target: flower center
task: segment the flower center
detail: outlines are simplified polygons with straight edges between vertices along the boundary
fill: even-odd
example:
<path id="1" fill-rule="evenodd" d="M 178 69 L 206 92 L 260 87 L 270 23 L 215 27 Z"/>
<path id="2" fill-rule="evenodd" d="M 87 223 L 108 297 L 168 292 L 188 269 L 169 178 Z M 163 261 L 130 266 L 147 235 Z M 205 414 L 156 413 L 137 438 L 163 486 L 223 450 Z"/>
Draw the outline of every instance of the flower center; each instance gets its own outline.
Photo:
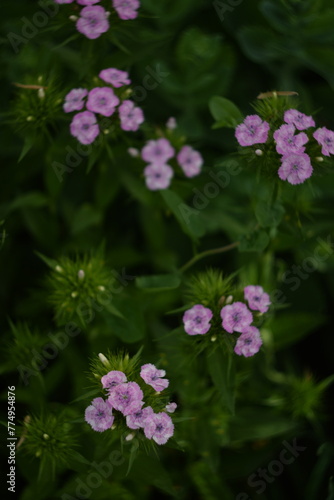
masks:
<path id="1" fill-rule="evenodd" d="M 251 338 L 247 338 L 244 340 L 244 344 L 246 345 L 250 345 L 252 343 L 252 339 Z"/>
<path id="2" fill-rule="evenodd" d="M 238 313 L 234 313 L 232 317 L 232 318 L 234 322 L 238 322 L 240 319 L 240 314 Z"/>
<path id="3" fill-rule="evenodd" d="M 87 124 L 83 124 L 82 127 L 83 130 L 88 130 L 90 126 L 90 125 L 86 123 Z"/>
<path id="4" fill-rule="evenodd" d="M 161 432 L 163 429 L 163 425 L 162 424 L 158 424 L 156 427 L 156 431 L 159 432 Z"/>
<path id="5" fill-rule="evenodd" d="M 196 324 L 200 324 L 202 321 L 202 317 L 201 319 L 198 315 L 194 320 L 194 321 Z"/>

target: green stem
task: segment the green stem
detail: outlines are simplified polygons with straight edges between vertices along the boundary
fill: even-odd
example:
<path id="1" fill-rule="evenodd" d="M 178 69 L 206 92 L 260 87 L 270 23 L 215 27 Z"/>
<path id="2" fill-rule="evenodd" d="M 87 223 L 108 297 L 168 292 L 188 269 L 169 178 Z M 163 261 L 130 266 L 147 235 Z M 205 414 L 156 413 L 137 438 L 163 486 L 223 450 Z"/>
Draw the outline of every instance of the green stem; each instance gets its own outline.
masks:
<path id="1" fill-rule="evenodd" d="M 240 242 L 238 241 L 233 243 L 232 243 L 223 247 L 218 248 L 209 250 L 207 250 L 196 255 L 180 268 L 179 270 L 181 273 L 188 269 L 189 268 L 199 260 L 207 256 L 213 255 L 216 254 L 223 253 L 237 247 L 238 246 Z"/>

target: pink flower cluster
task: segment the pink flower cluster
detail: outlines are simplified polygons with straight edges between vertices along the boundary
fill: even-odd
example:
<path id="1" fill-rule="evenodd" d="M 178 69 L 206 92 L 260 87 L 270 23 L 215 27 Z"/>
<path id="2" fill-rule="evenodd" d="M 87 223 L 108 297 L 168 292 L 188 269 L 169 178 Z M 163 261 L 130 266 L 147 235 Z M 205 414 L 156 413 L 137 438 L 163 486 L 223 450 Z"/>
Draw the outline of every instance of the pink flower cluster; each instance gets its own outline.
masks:
<path id="1" fill-rule="evenodd" d="M 118 105 L 118 114 L 121 128 L 126 131 L 136 131 L 144 120 L 144 115 L 142 110 L 129 100 L 125 100 L 121 103 L 120 99 L 115 93 L 114 88 L 118 89 L 131 83 L 127 72 L 113 68 L 103 69 L 99 74 L 99 78 L 111 86 L 95 87 L 89 91 L 82 88 L 73 89 L 66 95 L 63 108 L 66 113 L 76 111 L 80 111 L 86 106 L 86 111 L 75 114 L 70 125 L 70 132 L 75 137 L 83 144 L 91 144 L 100 133 L 100 129 L 96 115 L 101 115 L 109 118 L 114 114 Z"/>
<path id="2" fill-rule="evenodd" d="M 247 357 L 252 356 L 259 351 L 262 344 L 260 333 L 256 327 L 251 325 L 253 321 L 253 314 L 249 309 L 263 313 L 267 312 L 271 303 L 269 295 L 265 292 L 261 286 L 255 286 L 251 285 L 244 288 L 244 298 L 248 305 L 239 301 L 226 305 L 221 309 L 220 314 L 223 329 L 229 333 L 237 332 L 241 334 L 238 338 L 234 350 L 235 353 Z M 183 316 L 184 329 L 188 335 L 201 335 L 205 334 L 210 330 L 211 326 L 210 322 L 213 317 L 213 312 L 208 308 L 198 304 L 185 312 Z"/>
<path id="3" fill-rule="evenodd" d="M 101 0 L 53 0 L 59 4 L 63 4 L 76 3 L 83 7 L 80 12 L 80 16 L 75 18 L 76 26 L 77 30 L 88 38 L 91 39 L 96 39 L 109 30 L 110 24 L 108 19 L 111 12 L 106 11 L 102 6 L 96 5 Z M 125 20 L 135 19 L 138 15 L 137 11 L 140 6 L 139 0 L 112 0 L 112 5 L 120 19 Z"/>
<path id="4" fill-rule="evenodd" d="M 280 156 L 281 165 L 278 170 L 278 176 L 283 180 L 287 180 L 291 185 L 300 184 L 312 176 L 313 170 L 310 156 L 305 152 L 306 146 L 311 136 L 303 131 L 316 126 L 313 118 L 302 113 L 295 109 L 290 109 L 284 112 L 284 122 L 278 129 L 273 132 L 273 137 L 275 144 L 276 151 Z M 237 126 L 235 131 L 235 135 L 239 144 L 243 147 L 266 143 L 268 139 L 270 126 L 268 122 L 262 120 L 260 116 L 256 115 L 250 115 L 245 118 L 244 122 Z M 321 147 L 321 153 L 327 157 L 334 153 L 334 132 L 322 127 L 313 132 L 312 136 Z M 256 150 L 256 154 L 261 155 L 264 153 L 260 150 Z"/>
<path id="5" fill-rule="evenodd" d="M 107 399 L 99 398 L 95 398 L 85 410 L 85 420 L 95 431 L 102 432 L 113 427 L 114 421 L 113 411 L 118 411 L 125 417 L 127 427 L 134 430 L 142 428 L 146 437 L 153 440 L 160 445 L 165 444 L 174 433 L 174 425 L 171 418 L 167 413 L 173 413 L 177 407 L 176 403 L 168 403 L 161 412 L 155 413 L 151 406 L 144 407 L 144 393 L 138 383 L 127 380 L 125 373 L 115 370 L 109 372 L 101 378 L 102 387 L 107 391 L 108 395 Z M 159 370 L 152 364 L 146 364 L 141 367 L 140 376 L 146 384 L 150 385 L 155 391 L 160 392 L 167 388 L 169 384 L 168 379 L 163 378 L 167 373 L 163 370 Z"/>
<path id="6" fill-rule="evenodd" d="M 149 140 L 141 151 L 141 157 L 147 164 L 144 170 L 146 185 L 150 190 L 162 190 L 168 188 L 174 175 L 174 170 L 167 162 L 171 160 L 175 155 L 175 150 L 168 139 L 164 138 L 154 140 Z M 203 159 L 199 152 L 195 150 L 189 145 L 184 145 L 176 155 L 177 162 L 186 177 L 190 178 L 199 174 L 203 163 Z"/>

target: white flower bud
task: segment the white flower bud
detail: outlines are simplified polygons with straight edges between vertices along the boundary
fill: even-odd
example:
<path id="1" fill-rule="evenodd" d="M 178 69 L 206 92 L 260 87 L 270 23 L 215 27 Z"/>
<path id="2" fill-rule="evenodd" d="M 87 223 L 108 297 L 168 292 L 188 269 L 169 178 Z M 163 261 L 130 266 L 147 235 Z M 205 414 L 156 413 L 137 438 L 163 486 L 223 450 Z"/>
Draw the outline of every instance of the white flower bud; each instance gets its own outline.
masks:
<path id="1" fill-rule="evenodd" d="M 42 99 L 46 98 L 45 97 L 45 92 L 43 88 L 39 88 L 37 93 L 39 98 Z"/>
<path id="2" fill-rule="evenodd" d="M 76 298 L 78 295 L 79 294 L 75 291 L 74 290 L 71 294 L 72 299 L 73 298 Z"/>
<path id="3" fill-rule="evenodd" d="M 83 280 L 85 276 L 85 273 L 82 269 L 78 271 L 78 278 L 79 280 Z"/>
<path id="4" fill-rule="evenodd" d="M 214 334 L 211 338 L 211 342 L 215 342 L 217 340 L 217 336 L 215 335 Z"/>
<path id="5" fill-rule="evenodd" d="M 109 363 L 107 358 L 101 353 L 99 353 L 98 356 L 100 360 L 105 366 L 109 366 Z"/>
<path id="6" fill-rule="evenodd" d="M 33 121 L 36 119 L 34 117 L 30 115 L 31 116 L 29 116 L 25 119 L 28 121 Z"/>
<path id="7" fill-rule="evenodd" d="M 130 434 L 128 434 L 125 439 L 126 441 L 130 441 L 134 438 L 134 434 L 132 433 Z"/>
<path id="8" fill-rule="evenodd" d="M 127 150 L 129 154 L 129 155 L 133 157 L 138 157 L 139 155 L 139 150 L 136 148 L 131 147 Z"/>
<path id="9" fill-rule="evenodd" d="M 44 439 L 47 440 L 50 438 L 48 434 L 44 433 L 43 436 Z"/>
<path id="10" fill-rule="evenodd" d="M 69 19 L 74 22 L 78 20 L 78 17 L 74 15 L 70 15 L 72 16 L 69 16 Z"/>
<path id="11" fill-rule="evenodd" d="M 263 151 L 259 149 L 257 149 L 256 148 L 255 153 L 257 156 L 262 156 L 263 155 Z"/>
<path id="12" fill-rule="evenodd" d="M 170 117 L 166 123 L 166 127 L 170 130 L 175 130 L 173 129 L 177 128 L 177 123 L 175 118 L 174 117 Z"/>
<path id="13" fill-rule="evenodd" d="M 324 160 L 324 158 L 322 157 L 316 157 L 315 160 L 319 162 L 323 162 Z"/>
<path id="14" fill-rule="evenodd" d="M 116 429 L 116 425 L 114 423 L 111 428 L 111 430 L 115 430 Z"/>
<path id="15" fill-rule="evenodd" d="M 105 287 L 103 286 L 98 286 L 98 290 L 103 291 L 101 292 L 105 291 Z"/>
<path id="16" fill-rule="evenodd" d="M 229 295 L 226 300 L 226 304 L 228 304 L 232 303 L 233 299 L 233 296 L 231 295 Z"/>
<path id="17" fill-rule="evenodd" d="M 63 270 L 61 266 L 57 265 L 55 268 L 56 271 L 60 273 L 64 271 Z"/>

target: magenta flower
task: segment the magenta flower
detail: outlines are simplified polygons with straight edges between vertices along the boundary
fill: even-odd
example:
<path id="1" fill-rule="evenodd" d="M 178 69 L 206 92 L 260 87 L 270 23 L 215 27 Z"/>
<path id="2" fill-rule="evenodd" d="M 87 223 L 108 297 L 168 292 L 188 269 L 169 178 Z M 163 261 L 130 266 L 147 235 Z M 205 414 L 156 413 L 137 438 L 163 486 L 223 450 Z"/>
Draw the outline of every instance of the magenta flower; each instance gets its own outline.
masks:
<path id="1" fill-rule="evenodd" d="M 99 134 L 99 127 L 96 121 L 96 116 L 89 111 L 85 111 L 74 115 L 74 116 L 70 125 L 70 131 L 73 136 L 77 138 L 80 143 L 85 144 L 91 144 L 96 138 Z"/>
<path id="2" fill-rule="evenodd" d="M 118 88 L 122 87 L 122 86 L 131 84 L 131 81 L 127 72 L 114 68 L 108 68 L 103 70 L 99 73 L 99 77 L 106 82 L 112 85 L 113 87 Z"/>
<path id="3" fill-rule="evenodd" d="M 211 327 L 210 320 L 212 319 L 213 315 L 212 311 L 199 303 L 188 310 L 184 313 L 183 318 L 184 328 L 187 334 L 192 335 L 201 335 L 205 334 L 209 331 Z"/>
<path id="4" fill-rule="evenodd" d="M 159 164 L 163 165 L 171 158 L 174 156 L 174 149 L 166 138 L 161 138 L 157 140 L 152 140 L 148 141 L 146 145 L 143 148 L 141 152 L 142 159 L 148 163 Z"/>
<path id="5" fill-rule="evenodd" d="M 156 443 L 160 445 L 165 444 L 168 440 L 174 433 L 174 427 L 171 417 L 164 412 L 159 413 L 150 415 L 145 421 L 144 424 L 144 430 L 145 436 L 149 439 L 153 439 Z"/>
<path id="6" fill-rule="evenodd" d="M 102 432 L 108 429 L 113 425 L 114 417 L 112 414 L 112 408 L 109 403 L 103 400 L 103 398 L 95 398 L 91 403 L 91 405 L 86 408 L 85 413 L 85 420 L 94 430 L 98 432 Z"/>
<path id="7" fill-rule="evenodd" d="M 313 134 L 313 136 L 322 147 L 322 154 L 326 156 L 331 156 L 329 155 L 334 154 L 334 132 L 330 130 L 329 130 L 325 127 L 324 127 L 317 129 Z"/>
<path id="8" fill-rule="evenodd" d="M 136 18 L 138 15 L 137 9 L 141 6 L 139 0 L 112 0 L 112 4 L 118 15 L 122 20 L 128 20 Z"/>
<path id="9" fill-rule="evenodd" d="M 99 6 L 88 6 L 81 9 L 80 16 L 76 23 L 76 27 L 79 32 L 83 34 L 90 39 L 94 39 L 98 38 L 101 34 L 109 30 L 109 25 L 107 13 L 103 7 Z"/>
<path id="10" fill-rule="evenodd" d="M 78 4 L 87 6 L 95 4 L 100 2 L 100 0 L 76 0 L 76 1 Z"/>
<path id="11" fill-rule="evenodd" d="M 290 153 L 294 153 L 299 154 L 305 151 L 304 143 L 305 145 L 308 141 L 308 137 L 304 132 L 294 135 L 296 130 L 293 124 L 284 124 L 278 129 L 274 132 L 273 136 L 276 143 L 276 149 L 278 153 L 284 155 Z"/>
<path id="12" fill-rule="evenodd" d="M 278 171 L 279 179 L 286 180 L 293 185 L 302 183 L 307 179 L 312 176 L 313 168 L 310 161 L 310 158 L 307 154 L 304 153 L 300 154 L 294 154 L 284 155 L 282 158 L 281 165 Z"/>
<path id="13" fill-rule="evenodd" d="M 68 4 L 73 2 L 75 0 L 54 0 L 56 3 L 61 4 Z"/>
<path id="14" fill-rule="evenodd" d="M 177 404 L 174 402 L 170 402 L 172 403 L 168 403 L 165 408 L 168 413 L 174 413 L 177 407 Z"/>
<path id="15" fill-rule="evenodd" d="M 268 294 L 264 292 L 263 288 L 261 286 L 257 286 L 249 285 L 244 288 L 244 296 L 248 303 L 249 308 L 253 310 L 257 310 L 263 313 L 267 312 L 271 303 L 270 298 Z"/>
<path id="16" fill-rule="evenodd" d="M 114 388 L 109 394 L 108 401 L 114 409 L 118 410 L 126 416 L 134 413 L 140 411 L 144 403 L 142 400 L 143 398 L 143 393 L 138 384 L 134 382 L 126 382 L 128 383 L 123 383 L 116 386 Z"/>
<path id="17" fill-rule="evenodd" d="M 203 163 L 203 159 L 199 152 L 193 149 L 191 146 L 185 145 L 179 152 L 177 156 L 177 160 L 187 178 L 193 177 L 199 174 L 201 170 Z"/>
<path id="18" fill-rule="evenodd" d="M 241 332 L 253 322 L 253 316 L 244 303 L 240 302 L 234 302 L 233 304 L 224 306 L 220 313 L 222 320 L 222 325 L 225 330 L 230 333 L 233 333 L 234 331 Z"/>
<path id="19" fill-rule="evenodd" d="M 287 110 L 284 114 L 284 121 L 288 124 L 292 124 L 299 130 L 304 130 L 310 127 L 315 127 L 315 123 L 312 117 L 304 114 L 295 109 L 289 109 L 291 110 Z"/>
<path id="20" fill-rule="evenodd" d="M 144 170 L 145 179 L 147 188 L 153 191 L 156 190 L 160 190 L 168 188 L 171 182 L 171 180 L 174 174 L 173 169 L 169 165 L 165 164 L 152 164 L 147 166 Z"/>
<path id="21" fill-rule="evenodd" d="M 255 144 L 266 143 L 270 126 L 266 121 L 262 121 L 261 117 L 257 115 L 250 115 L 245 118 L 244 122 L 237 126 L 235 132 L 235 136 L 238 142 L 242 146 L 250 146 Z"/>
<path id="22" fill-rule="evenodd" d="M 72 89 L 65 97 L 65 101 L 63 105 L 63 108 L 66 113 L 74 111 L 78 111 L 82 109 L 84 106 L 84 98 L 87 96 L 88 92 L 86 89 L 79 88 L 77 89 Z"/>
<path id="23" fill-rule="evenodd" d="M 246 357 L 252 356 L 258 352 L 262 344 L 262 339 L 261 339 L 259 330 L 255 326 L 250 326 L 245 328 L 242 333 L 239 337 L 237 341 L 235 346 L 234 351 L 237 355 L 242 355 Z"/>
<path id="24" fill-rule="evenodd" d="M 102 375 L 101 381 L 103 388 L 109 390 L 109 392 L 114 389 L 117 385 L 127 382 L 127 378 L 125 374 L 124 373 L 120 371 L 114 370 L 103 376 Z"/>
<path id="25" fill-rule="evenodd" d="M 126 423 L 129 428 L 134 429 L 143 428 L 145 424 L 145 420 L 151 415 L 154 413 L 152 408 L 150 407 L 145 407 L 134 413 L 126 417 Z"/>
<path id="26" fill-rule="evenodd" d="M 160 370 L 156 368 L 153 364 L 149 363 L 142 366 L 140 374 L 141 378 L 157 392 L 160 392 L 167 388 L 169 384 L 169 379 L 162 379 L 166 374 L 165 370 Z"/>
<path id="27" fill-rule="evenodd" d="M 88 95 L 88 99 L 86 105 L 88 110 L 108 117 L 112 115 L 115 111 L 115 107 L 120 103 L 119 99 L 114 93 L 112 89 L 108 87 L 96 87 L 91 90 Z"/>
<path id="28" fill-rule="evenodd" d="M 141 108 L 135 106 L 133 102 L 129 100 L 124 100 L 122 104 L 119 107 L 119 113 L 121 124 L 121 128 L 126 131 L 137 131 L 140 125 L 144 120 L 144 116 L 143 112 Z"/>

